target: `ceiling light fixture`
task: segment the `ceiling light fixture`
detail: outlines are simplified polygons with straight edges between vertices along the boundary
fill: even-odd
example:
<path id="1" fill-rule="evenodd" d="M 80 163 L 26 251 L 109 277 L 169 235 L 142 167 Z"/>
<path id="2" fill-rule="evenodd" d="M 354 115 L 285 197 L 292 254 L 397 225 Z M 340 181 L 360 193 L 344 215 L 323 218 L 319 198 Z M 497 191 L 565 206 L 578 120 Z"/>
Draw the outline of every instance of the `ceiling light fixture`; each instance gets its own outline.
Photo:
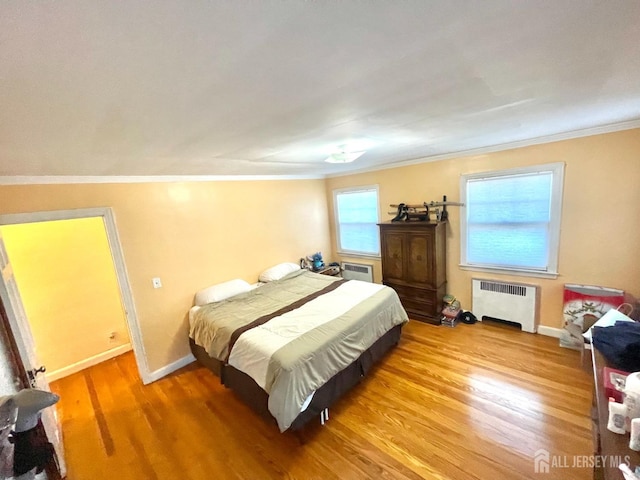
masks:
<path id="1" fill-rule="evenodd" d="M 328 158 L 325 159 L 325 162 L 332 163 L 348 163 L 352 162 L 367 152 L 363 151 L 350 152 L 344 151 L 344 147 L 341 152 L 337 153 L 330 154 Z"/>

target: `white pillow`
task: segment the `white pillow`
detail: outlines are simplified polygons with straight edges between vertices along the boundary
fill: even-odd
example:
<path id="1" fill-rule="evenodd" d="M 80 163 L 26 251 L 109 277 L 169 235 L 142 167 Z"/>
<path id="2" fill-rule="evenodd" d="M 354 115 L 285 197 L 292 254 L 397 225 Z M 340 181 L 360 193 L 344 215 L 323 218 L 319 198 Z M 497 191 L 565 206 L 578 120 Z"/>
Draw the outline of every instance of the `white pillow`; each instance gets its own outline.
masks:
<path id="1" fill-rule="evenodd" d="M 274 266 L 265 270 L 261 273 L 259 277 L 259 281 L 266 283 L 272 281 L 278 280 L 291 273 L 295 271 L 300 270 L 300 265 L 296 263 L 286 262 Z"/>
<path id="2" fill-rule="evenodd" d="M 209 303 L 218 302 L 239 294 L 244 293 L 252 289 L 251 285 L 247 282 L 241 279 L 236 279 L 208 287 L 197 292 L 195 296 L 195 306 L 201 306 Z"/>

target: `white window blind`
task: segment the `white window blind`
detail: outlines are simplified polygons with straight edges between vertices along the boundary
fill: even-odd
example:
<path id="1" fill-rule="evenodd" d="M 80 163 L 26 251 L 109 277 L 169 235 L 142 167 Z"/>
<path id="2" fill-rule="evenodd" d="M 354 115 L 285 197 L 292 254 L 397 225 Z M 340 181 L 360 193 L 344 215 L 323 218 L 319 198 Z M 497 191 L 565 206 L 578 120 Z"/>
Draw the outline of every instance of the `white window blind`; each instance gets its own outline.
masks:
<path id="1" fill-rule="evenodd" d="M 563 163 L 550 165 L 464 176 L 461 182 L 461 188 L 466 214 L 463 219 L 462 265 L 481 267 L 523 271 L 556 273 L 560 218 Z"/>
<path id="2" fill-rule="evenodd" d="M 380 251 L 379 230 L 377 224 L 379 220 L 378 203 L 378 190 L 377 185 L 355 189 L 344 189 L 334 191 L 334 199 L 338 248 L 339 253 L 369 255 L 379 255 Z"/>

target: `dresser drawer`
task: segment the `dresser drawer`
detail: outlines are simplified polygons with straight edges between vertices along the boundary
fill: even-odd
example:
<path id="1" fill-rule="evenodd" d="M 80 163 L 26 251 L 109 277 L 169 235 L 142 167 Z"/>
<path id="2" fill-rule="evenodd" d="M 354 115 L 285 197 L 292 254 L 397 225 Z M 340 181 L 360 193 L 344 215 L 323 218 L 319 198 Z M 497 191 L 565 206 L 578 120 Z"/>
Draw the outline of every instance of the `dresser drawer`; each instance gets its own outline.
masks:
<path id="1" fill-rule="evenodd" d="M 413 303 L 431 307 L 432 308 L 439 305 L 439 301 L 436 290 L 427 289 L 412 287 L 390 282 L 386 282 L 385 284 L 394 289 L 402 299 Z"/>
<path id="2" fill-rule="evenodd" d="M 409 319 L 429 323 L 435 325 L 440 325 L 441 321 L 441 317 L 438 313 L 434 313 L 431 309 L 423 310 L 425 309 L 414 308 L 413 309 L 414 305 L 405 305 L 405 302 L 402 302 Z"/>
<path id="3" fill-rule="evenodd" d="M 411 309 L 411 310 L 428 312 L 430 314 L 436 314 L 436 309 L 434 304 L 430 302 L 425 302 L 418 299 L 413 298 L 400 295 L 400 299 L 405 309 Z"/>
<path id="4" fill-rule="evenodd" d="M 403 306 L 407 312 L 410 318 L 436 324 L 440 324 L 440 304 L 437 298 L 437 291 L 433 290 L 410 287 L 393 283 L 387 283 L 387 285 L 394 289 L 397 293 Z"/>

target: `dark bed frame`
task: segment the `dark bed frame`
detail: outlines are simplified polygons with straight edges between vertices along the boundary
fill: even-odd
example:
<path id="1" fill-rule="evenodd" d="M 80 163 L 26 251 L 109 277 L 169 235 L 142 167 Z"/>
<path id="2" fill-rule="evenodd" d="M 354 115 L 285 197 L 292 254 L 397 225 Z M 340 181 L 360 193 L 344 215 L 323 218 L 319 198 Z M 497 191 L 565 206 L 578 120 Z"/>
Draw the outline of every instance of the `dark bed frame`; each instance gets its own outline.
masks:
<path id="1" fill-rule="evenodd" d="M 343 395 L 357 384 L 386 353 L 399 342 L 402 325 L 398 325 L 390 330 L 360 355 L 360 357 L 334 376 L 330 380 L 317 390 L 307 408 L 301 412 L 291 425 L 290 429 L 295 431 L 300 429 L 313 418 L 317 417 L 332 405 Z M 268 409 L 268 395 L 251 377 L 235 368 L 209 356 L 203 348 L 199 346 L 190 338 L 190 348 L 197 360 L 220 378 L 222 384 L 229 388 L 256 412 L 266 419 L 276 422 Z"/>

